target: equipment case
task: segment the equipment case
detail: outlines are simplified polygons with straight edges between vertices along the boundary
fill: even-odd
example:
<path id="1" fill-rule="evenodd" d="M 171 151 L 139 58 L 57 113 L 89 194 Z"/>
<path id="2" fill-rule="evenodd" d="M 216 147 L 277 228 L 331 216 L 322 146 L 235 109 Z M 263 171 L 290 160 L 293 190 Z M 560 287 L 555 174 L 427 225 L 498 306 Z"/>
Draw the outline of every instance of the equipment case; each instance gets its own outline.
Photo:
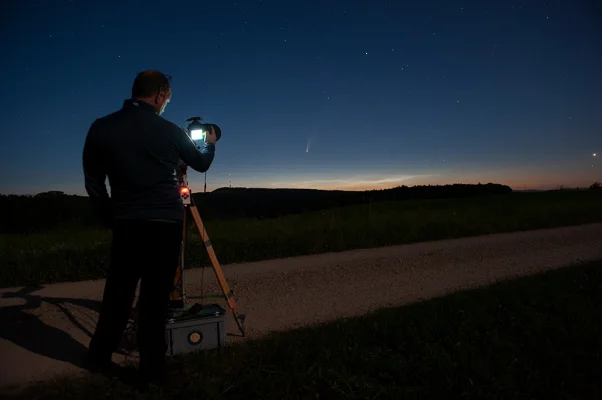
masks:
<path id="1" fill-rule="evenodd" d="M 220 348 L 224 346 L 226 341 L 226 331 L 225 310 L 216 304 L 201 306 L 199 312 L 184 312 L 169 319 L 166 324 L 166 338 L 168 347 L 167 354 L 173 355 L 192 352 L 193 351 Z"/>

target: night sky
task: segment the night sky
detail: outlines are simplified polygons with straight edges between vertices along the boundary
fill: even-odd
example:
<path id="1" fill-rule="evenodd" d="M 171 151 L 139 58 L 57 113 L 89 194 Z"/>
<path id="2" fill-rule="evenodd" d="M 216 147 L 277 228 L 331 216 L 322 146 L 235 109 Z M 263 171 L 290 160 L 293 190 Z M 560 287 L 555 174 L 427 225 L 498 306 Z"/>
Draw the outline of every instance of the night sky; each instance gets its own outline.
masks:
<path id="1" fill-rule="evenodd" d="M 520 189 L 586 186 L 602 178 L 602 15 L 600 1 L 404 1 L 358 0 L 352 1 L 304 0 L 172 1 L 10 0 L 2 3 L 2 65 L 3 86 L 0 152 L 2 167 L 0 193 L 32 194 L 53 189 L 84 195 L 81 155 L 85 136 L 94 119 L 119 109 L 129 95 L 135 74 L 146 69 L 156 69 L 173 76 L 173 98 L 162 116 L 181 126 L 186 118 L 197 115 L 222 127 L 223 135 L 217 146 L 215 160 L 207 175 L 208 191 L 228 185 L 229 175 L 235 187 L 298 187 L 340 189 L 386 188 L 401 185 L 494 182 Z M 203 174 L 190 172 L 193 191 L 202 190 Z"/>

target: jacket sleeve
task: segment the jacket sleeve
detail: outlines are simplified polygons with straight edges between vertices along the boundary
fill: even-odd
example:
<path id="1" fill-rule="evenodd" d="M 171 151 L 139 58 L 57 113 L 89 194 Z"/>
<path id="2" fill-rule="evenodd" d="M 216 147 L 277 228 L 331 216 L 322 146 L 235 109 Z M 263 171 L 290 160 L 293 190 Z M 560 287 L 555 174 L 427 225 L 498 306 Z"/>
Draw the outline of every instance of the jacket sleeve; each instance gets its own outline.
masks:
<path id="1" fill-rule="evenodd" d="M 206 172 L 211 165 L 214 158 L 215 150 L 215 145 L 211 143 L 204 143 L 199 149 L 189 136 L 179 127 L 175 126 L 174 131 L 174 140 L 176 151 L 180 160 L 180 163 L 190 167 L 199 172 Z"/>
<path id="2" fill-rule="evenodd" d="M 107 176 L 107 172 L 98 135 L 98 130 L 99 124 L 96 120 L 91 126 L 85 140 L 82 159 L 86 193 L 87 192 L 92 203 L 98 211 L 104 222 L 110 222 L 111 218 L 111 212 L 110 199 L 105 182 Z"/>

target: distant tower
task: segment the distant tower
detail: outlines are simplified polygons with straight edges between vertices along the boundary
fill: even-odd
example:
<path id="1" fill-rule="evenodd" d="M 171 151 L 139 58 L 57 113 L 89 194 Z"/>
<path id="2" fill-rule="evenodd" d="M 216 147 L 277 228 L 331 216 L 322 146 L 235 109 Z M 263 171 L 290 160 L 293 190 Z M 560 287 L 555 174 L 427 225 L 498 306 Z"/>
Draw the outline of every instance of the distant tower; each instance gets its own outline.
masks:
<path id="1" fill-rule="evenodd" d="M 229 187 L 231 188 L 232 187 L 231 184 L 231 174 L 229 174 Z"/>

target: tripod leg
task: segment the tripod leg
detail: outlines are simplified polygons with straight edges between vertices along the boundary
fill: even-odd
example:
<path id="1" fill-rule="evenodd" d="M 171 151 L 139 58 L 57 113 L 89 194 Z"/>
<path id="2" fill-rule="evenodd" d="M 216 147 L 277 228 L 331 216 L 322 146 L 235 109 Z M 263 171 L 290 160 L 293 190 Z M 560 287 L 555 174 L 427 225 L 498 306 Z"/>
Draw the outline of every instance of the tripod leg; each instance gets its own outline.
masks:
<path id="1" fill-rule="evenodd" d="M 174 278 L 174 288 L 171 294 L 170 303 L 170 308 L 183 308 L 183 304 L 184 300 L 181 292 L 182 282 L 182 271 L 181 265 L 176 269 L 176 274 Z"/>
<path id="2" fill-rule="evenodd" d="M 204 226 L 196 206 L 191 206 L 190 209 L 192 215 L 202 239 L 205 240 L 204 244 L 211 260 L 216 277 L 218 280 L 226 299 L 233 314 L 238 327 L 242 335 L 245 336 L 244 324 L 245 314 L 239 314 L 236 309 L 236 304 L 233 292 L 230 288 L 224 276 L 223 272 Z"/>
<path id="3" fill-rule="evenodd" d="M 183 230 L 180 259 L 178 268 L 176 269 L 176 273 L 174 279 L 174 286 L 170 297 L 169 308 L 184 308 L 184 300 L 185 294 L 184 290 L 183 277 L 184 263 L 186 240 L 186 212 L 184 216 Z"/>

